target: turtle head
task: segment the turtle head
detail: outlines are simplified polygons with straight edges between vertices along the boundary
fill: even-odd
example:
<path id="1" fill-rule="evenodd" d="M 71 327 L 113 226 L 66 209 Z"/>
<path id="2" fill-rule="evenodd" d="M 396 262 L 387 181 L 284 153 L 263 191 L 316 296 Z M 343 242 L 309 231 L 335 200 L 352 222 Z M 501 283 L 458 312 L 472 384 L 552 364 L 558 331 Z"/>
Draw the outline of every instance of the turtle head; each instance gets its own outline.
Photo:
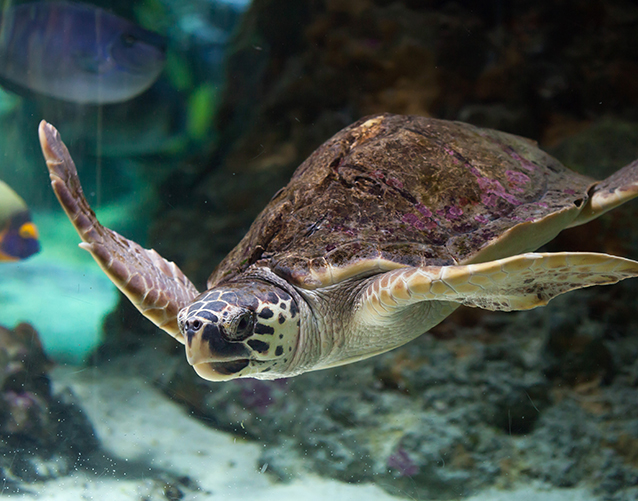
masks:
<path id="1" fill-rule="evenodd" d="M 218 381 L 244 377 L 253 377 L 261 379 L 273 379 L 286 376 L 285 370 L 291 361 L 298 341 L 300 325 L 299 310 L 295 301 L 286 291 L 274 285 L 254 281 L 245 283 L 227 285 L 221 288 L 210 289 L 199 296 L 188 306 L 178 313 L 178 326 L 184 338 L 187 360 L 200 376 L 208 380 Z"/>

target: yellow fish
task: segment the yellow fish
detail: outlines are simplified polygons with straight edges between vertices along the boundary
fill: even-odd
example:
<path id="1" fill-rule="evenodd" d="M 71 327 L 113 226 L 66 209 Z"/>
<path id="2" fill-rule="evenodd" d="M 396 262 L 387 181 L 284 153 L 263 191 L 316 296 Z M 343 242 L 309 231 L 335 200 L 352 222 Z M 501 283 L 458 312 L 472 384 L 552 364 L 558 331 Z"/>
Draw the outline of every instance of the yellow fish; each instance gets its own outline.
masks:
<path id="1" fill-rule="evenodd" d="M 40 250 L 38 230 L 32 221 L 28 207 L 22 198 L 5 183 L 0 180 L 0 261 L 16 261 L 27 258 Z"/>

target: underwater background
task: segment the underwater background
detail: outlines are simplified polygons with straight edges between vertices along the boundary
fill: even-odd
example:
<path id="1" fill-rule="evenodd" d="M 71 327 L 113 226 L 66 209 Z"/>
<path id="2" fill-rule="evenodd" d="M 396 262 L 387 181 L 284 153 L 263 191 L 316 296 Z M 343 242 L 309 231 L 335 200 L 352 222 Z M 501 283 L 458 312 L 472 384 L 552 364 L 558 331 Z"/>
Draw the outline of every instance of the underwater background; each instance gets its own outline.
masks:
<path id="1" fill-rule="evenodd" d="M 638 157 L 638 5 L 633 1 L 238 0 L 107 0 L 83 3 L 3 1 L 0 35 L 0 178 L 25 200 L 39 233 L 40 252 L 23 260 L 0 262 L 0 495 L 26 499 L 224 499 L 232 495 L 260 499 L 306 499 L 638 500 L 638 284 L 633 281 L 569 293 L 552 301 L 547 307 L 515 314 L 462 308 L 428 334 L 399 349 L 360 363 L 271 382 L 248 379 L 213 384 L 197 377 L 175 341 L 148 322 L 119 294 L 86 252 L 53 195 L 36 136 L 42 118 L 58 127 L 76 162 L 88 199 L 104 224 L 177 263 L 198 287 L 245 233 L 255 216 L 309 154 L 338 130 L 366 115 L 383 111 L 458 120 L 530 137 L 573 170 L 601 179 Z M 595 251 L 638 258 L 637 203 L 633 201 L 587 225 L 564 231 L 543 250 Z M 109 68 L 114 78 L 93 80 L 106 41 L 95 43 L 79 29 L 60 47 L 49 22 L 64 14 L 86 28 L 88 16 L 110 24 L 99 33 L 125 34 L 121 62 L 140 68 L 135 83 L 118 77 L 122 67 Z M 37 83 L 61 80 L 58 94 Z M 14 31 L 31 42 L 10 44 Z"/>

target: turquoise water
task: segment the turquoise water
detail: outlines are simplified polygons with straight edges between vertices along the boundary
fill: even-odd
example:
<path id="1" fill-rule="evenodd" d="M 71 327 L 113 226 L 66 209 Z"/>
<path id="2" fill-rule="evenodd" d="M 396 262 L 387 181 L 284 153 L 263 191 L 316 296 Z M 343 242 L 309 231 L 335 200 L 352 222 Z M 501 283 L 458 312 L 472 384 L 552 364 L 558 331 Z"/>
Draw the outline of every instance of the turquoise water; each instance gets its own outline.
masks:
<path id="1" fill-rule="evenodd" d="M 42 249 L 40 253 L 27 260 L 14 263 L 3 263 L 0 271 L 2 278 L 0 282 L 0 325 L 13 326 L 19 322 L 29 322 L 37 329 L 47 352 L 55 361 L 76 364 L 84 362 L 88 354 L 99 345 L 102 338 L 102 322 L 105 315 L 115 307 L 118 291 L 102 272 L 89 254 L 78 247 L 79 238 L 64 213 L 37 213 L 33 215 L 40 232 Z M 105 220 L 114 219 L 105 214 Z"/>

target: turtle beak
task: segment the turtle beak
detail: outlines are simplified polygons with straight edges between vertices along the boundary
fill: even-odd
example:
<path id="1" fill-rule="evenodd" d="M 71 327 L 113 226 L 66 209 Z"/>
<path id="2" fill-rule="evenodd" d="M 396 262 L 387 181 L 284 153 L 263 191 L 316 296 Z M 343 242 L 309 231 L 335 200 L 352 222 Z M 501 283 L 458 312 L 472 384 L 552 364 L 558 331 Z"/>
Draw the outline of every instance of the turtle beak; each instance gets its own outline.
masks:
<path id="1" fill-rule="evenodd" d="M 230 362 L 212 363 L 201 363 L 193 365 L 193 368 L 198 375 L 202 378 L 211 381 L 223 381 L 235 379 L 240 371 L 248 366 L 251 362 L 247 359 L 243 359 Z"/>
<path id="2" fill-rule="evenodd" d="M 187 361 L 194 369 L 198 375 L 204 379 L 212 381 L 223 381 L 236 378 L 239 372 L 250 364 L 249 355 L 249 350 L 241 343 L 228 342 L 221 333 L 218 325 L 208 319 L 195 317 L 184 321 L 182 325 L 184 335 L 186 340 L 185 347 Z"/>
<path id="3" fill-rule="evenodd" d="M 185 345 L 187 362 L 192 366 L 212 360 L 212 355 L 210 352 L 209 347 L 202 343 L 202 336 L 199 332 L 204 330 L 202 329 L 197 330 L 187 329 L 185 331 L 185 336 L 187 341 Z"/>
<path id="4" fill-rule="evenodd" d="M 189 318 L 184 319 L 181 328 L 185 338 L 185 347 L 187 359 L 190 365 L 194 366 L 205 363 L 225 363 L 249 358 L 250 352 L 246 346 L 242 343 L 232 342 L 227 341 L 222 334 L 218 323 L 199 315 L 193 315 Z"/>

